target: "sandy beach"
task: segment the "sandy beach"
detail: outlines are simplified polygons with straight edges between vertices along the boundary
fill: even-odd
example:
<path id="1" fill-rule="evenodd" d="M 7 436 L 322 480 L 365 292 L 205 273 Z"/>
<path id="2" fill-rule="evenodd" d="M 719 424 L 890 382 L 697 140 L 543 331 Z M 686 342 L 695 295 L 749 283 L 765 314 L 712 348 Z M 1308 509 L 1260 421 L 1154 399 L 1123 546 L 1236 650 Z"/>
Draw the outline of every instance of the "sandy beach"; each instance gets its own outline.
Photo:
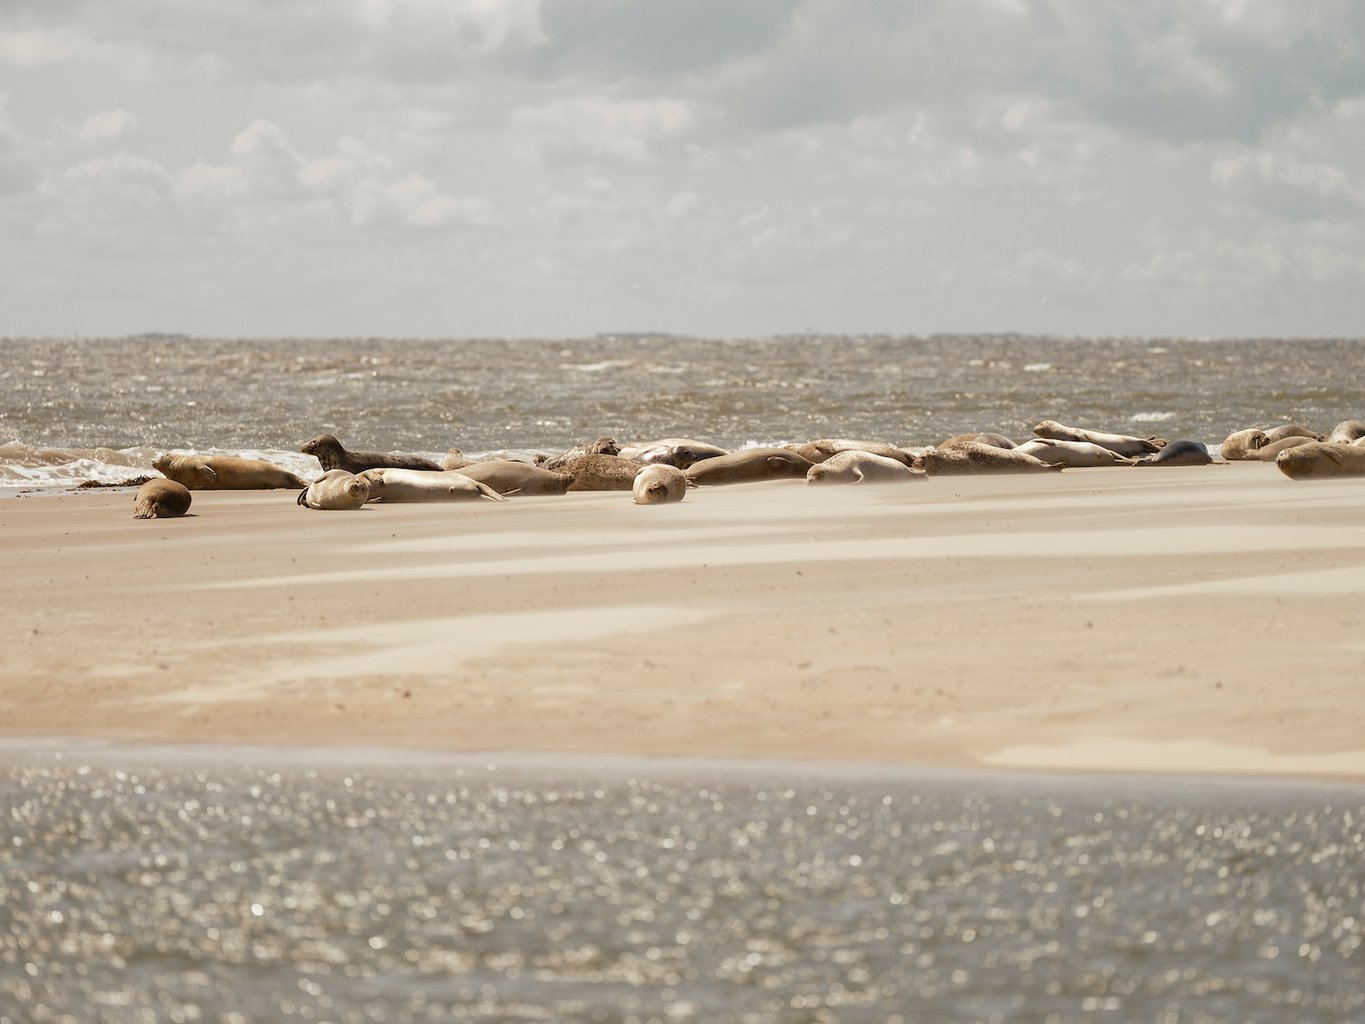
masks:
<path id="1" fill-rule="evenodd" d="M 179 520 L 133 521 L 131 489 L 21 496 L 0 502 L 6 586 L 0 599 L 0 734 L 165 742 L 395 746 L 438 749 L 809 759 L 937 765 L 1365 777 L 1365 646 L 1357 611 L 1365 585 L 1365 479 L 1296 484 L 1265 463 L 1202 467 L 1074 470 L 1038 476 L 940 477 L 905 487 L 811 487 L 792 481 L 697 489 L 681 505 L 638 507 L 622 492 L 441 505 L 372 505 L 359 512 L 312 512 L 296 506 L 293 492 L 195 492 L 191 516 Z"/>

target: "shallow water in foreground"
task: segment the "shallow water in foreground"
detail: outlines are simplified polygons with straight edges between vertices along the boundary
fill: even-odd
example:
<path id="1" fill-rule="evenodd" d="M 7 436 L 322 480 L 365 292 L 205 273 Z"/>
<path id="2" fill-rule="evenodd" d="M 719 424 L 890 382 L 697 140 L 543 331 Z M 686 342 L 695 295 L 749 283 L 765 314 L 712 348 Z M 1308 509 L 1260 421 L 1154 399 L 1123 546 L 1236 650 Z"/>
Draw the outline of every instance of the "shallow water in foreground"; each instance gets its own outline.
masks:
<path id="1" fill-rule="evenodd" d="M 615 760 L 415 757 L 371 752 L 165 751 L 10 744 L 1 754 L 0 1021 L 646 1021 L 1355 1022 L 1365 1018 L 1365 788 L 1095 777 L 953 775 L 895 770 Z"/>

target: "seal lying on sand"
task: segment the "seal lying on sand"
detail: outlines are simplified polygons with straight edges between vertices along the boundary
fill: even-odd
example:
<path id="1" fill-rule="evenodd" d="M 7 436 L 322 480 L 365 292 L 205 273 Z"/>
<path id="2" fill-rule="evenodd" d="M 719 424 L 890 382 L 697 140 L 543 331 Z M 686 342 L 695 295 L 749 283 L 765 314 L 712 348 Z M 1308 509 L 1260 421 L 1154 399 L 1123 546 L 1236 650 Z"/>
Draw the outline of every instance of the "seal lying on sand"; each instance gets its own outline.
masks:
<path id="1" fill-rule="evenodd" d="M 977 442 L 958 442 L 946 448 L 930 449 L 915 458 L 915 468 L 922 469 L 930 475 L 955 475 L 1004 472 L 1061 471 L 1062 464 L 1045 462 L 1034 456 L 1011 449 L 1003 449 Z"/>
<path id="2" fill-rule="evenodd" d="M 783 478 L 804 478 L 813 463 L 788 449 L 767 447 L 748 449 L 698 462 L 685 471 L 688 478 L 699 485 L 723 485 Z"/>
<path id="3" fill-rule="evenodd" d="M 368 482 L 371 501 L 382 501 L 390 503 L 476 500 L 483 498 L 500 501 L 505 500 L 496 490 L 457 471 L 422 471 L 385 467 L 363 471 L 358 477 Z"/>
<path id="4" fill-rule="evenodd" d="M 573 478 L 568 491 L 632 491 L 634 478 L 645 466 L 641 463 L 613 455 L 593 454 L 577 456 L 565 463 L 561 471 Z"/>
<path id="5" fill-rule="evenodd" d="M 683 469 L 671 465 L 658 463 L 647 465 L 635 475 L 632 487 L 633 501 L 637 504 L 653 504 L 683 501 L 689 482 Z"/>
<path id="6" fill-rule="evenodd" d="M 924 480 L 927 474 L 917 471 L 898 459 L 889 458 L 861 450 L 849 450 L 835 453 L 826 459 L 811 466 L 807 473 L 807 483 L 812 485 L 829 484 L 853 484 L 900 483 Z"/>
<path id="7" fill-rule="evenodd" d="M 348 510 L 359 509 L 368 501 L 370 494 L 368 481 L 344 470 L 335 469 L 327 471 L 310 483 L 298 496 L 297 504 L 311 509 L 326 510 Z"/>
<path id="8" fill-rule="evenodd" d="M 368 469 L 387 467 L 413 470 L 440 471 L 441 466 L 423 457 L 398 453 L 384 453 L 364 451 L 347 451 L 334 435 L 324 434 L 311 439 L 301 446 L 300 452 L 316 457 L 324 470 L 343 469 L 353 474 L 358 474 Z"/>
<path id="9" fill-rule="evenodd" d="M 503 495 L 562 495 L 568 490 L 574 479 L 571 474 L 556 472 L 515 460 L 497 459 L 471 463 L 453 470 L 472 479 L 486 484 Z"/>
<path id="10" fill-rule="evenodd" d="M 1012 449 L 1017 446 L 1011 439 L 1002 434 L 991 432 L 956 434 L 935 446 L 941 448 L 950 446 L 955 443 L 965 441 L 972 441 L 1006 449 Z"/>
<path id="11" fill-rule="evenodd" d="M 1352 477 L 1365 476 L 1365 449 L 1348 443 L 1310 442 L 1283 450 L 1275 459 L 1275 465 L 1287 476 L 1294 480 L 1338 477 Z"/>
<path id="12" fill-rule="evenodd" d="M 1009 450 L 1026 453 L 1046 462 L 1057 463 L 1070 467 L 1095 467 L 1133 464 L 1134 459 L 1102 446 L 1087 441 L 1070 441 L 1045 438 L 1033 438 Z"/>
<path id="13" fill-rule="evenodd" d="M 691 438 L 670 437 L 621 447 L 618 454 L 622 457 L 648 464 L 663 463 L 686 469 L 696 462 L 729 454 L 729 450 Z"/>
<path id="14" fill-rule="evenodd" d="M 549 457 L 541 463 L 541 468 L 552 471 L 562 471 L 566 464 L 577 457 L 585 455 L 610 455 L 614 456 L 620 454 L 620 445 L 612 438 L 604 436 L 589 442 L 585 442 L 558 454 Z"/>
<path id="15" fill-rule="evenodd" d="M 829 439 L 819 439 L 799 444 L 791 444 L 783 446 L 788 450 L 795 452 L 813 463 L 822 463 L 838 453 L 850 451 L 861 451 L 897 461 L 909 467 L 913 457 L 897 446 L 886 442 L 867 440 Z"/>
<path id="16" fill-rule="evenodd" d="M 135 494 L 133 519 L 170 518 L 183 516 L 191 506 L 192 497 L 189 489 L 182 484 L 170 479 L 154 478 L 143 483 Z"/>
<path id="17" fill-rule="evenodd" d="M 1314 443 L 1311 438 L 1300 436 L 1287 436 L 1274 441 L 1267 441 L 1256 448 L 1247 450 L 1242 460 L 1253 461 L 1273 462 L 1282 451 L 1307 443 Z"/>
<path id="18" fill-rule="evenodd" d="M 450 470 L 457 469 L 474 464 L 473 461 L 465 457 L 460 448 L 453 447 L 449 449 L 447 454 L 440 459 L 440 468 L 444 470 Z"/>
<path id="19" fill-rule="evenodd" d="M 1248 459 L 1248 454 L 1264 446 L 1267 442 L 1267 434 L 1258 428 L 1248 428 L 1230 433 L 1223 441 L 1220 447 L 1221 454 L 1224 459 L 1230 461 L 1241 461 Z"/>
<path id="20" fill-rule="evenodd" d="M 1156 452 L 1167 442 L 1163 439 L 1152 437 L 1146 438 L 1071 427 L 1049 420 L 1043 420 L 1033 428 L 1033 433 L 1039 437 L 1052 439 L 1091 442 L 1126 456 L 1138 456 Z"/>
<path id="21" fill-rule="evenodd" d="M 1294 436 L 1305 437 L 1311 440 L 1321 441 L 1325 439 L 1324 435 L 1305 426 L 1291 423 L 1265 430 L 1266 441 L 1271 442 Z"/>
<path id="22" fill-rule="evenodd" d="M 1365 435 L 1365 422 L 1358 420 L 1347 420 L 1339 423 L 1332 429 L 1324 440 L 1333 443 L 1350 443 Z"/>
<path id="23" fill-rule="evenodd" d="M 1133 465 L 1144 466 L 1161 465 L 1165 466 L 1188 465 L 1209 465 L 1213 460 L 1206 446 L 1201 442 L 1190 440 L 1177 440 L 1169 442 L 1158 452 L 1148 457 L 1130 460 Z"/>
<path id="24" fill-rule="evenodd" d="M 153 462 L 153 467 L 170 479 L 177 481 L 190 489 L 264 489 L 305 487 L 308 483 L 292 473 L 268 461 L 224 455 L 179 455 L 167 453 L 162 455 Z"/>

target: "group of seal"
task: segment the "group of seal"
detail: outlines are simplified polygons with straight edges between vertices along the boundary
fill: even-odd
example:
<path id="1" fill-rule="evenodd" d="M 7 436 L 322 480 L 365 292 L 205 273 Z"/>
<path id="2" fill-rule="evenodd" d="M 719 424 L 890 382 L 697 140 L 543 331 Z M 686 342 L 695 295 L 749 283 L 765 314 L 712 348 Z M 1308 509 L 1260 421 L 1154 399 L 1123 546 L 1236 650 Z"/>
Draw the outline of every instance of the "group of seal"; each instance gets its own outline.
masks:
<path id="1" fill-rule="evenodd" d="M 167 518 L 186 514 L 192 489 L 297 488 L 297 505 L 315 510 L 355 510 L 372 503 L 502 500 L 509 496 L 556 495 L 585 490 L 630 491 L 634 502 L 642 505 L 680 502 L 690 488 L 801 478 L 811 485 L 901 484 L 939 475 L 1057 471 L 1074 467 L 1206 465 L 1217 460 L 1203 443 L 1109 432 L 1041 420 L 1033 429 L 1033 437 L 1017 443 L 1001 433 L 982 431 L 955 435 L 933 446 L 915 447 L 874 439 L 822 438 L 784 445 L 730 450 L 695 438 L 669 437 L 623 445 L 605 434 L 553 454 L 530 457 L 469 459 L 456 447 L 438 462 L 411 453 L 347 450 L 334 434 L 320 434 L 301 445 L 299 451 L 316 457 L 322 472 L 310 481 L 266 460 L 227 455 L 164 453 L 152 465 L 165 476 L 142 485 L 135 498 L 135 518 Z M 1230 432 L 1219 450 L 1223 461 L 1271 461 L 1291 479 L 1365 475 L 1365 421 L 1348 419 L 1324 434 L 1298 424 Z"/>

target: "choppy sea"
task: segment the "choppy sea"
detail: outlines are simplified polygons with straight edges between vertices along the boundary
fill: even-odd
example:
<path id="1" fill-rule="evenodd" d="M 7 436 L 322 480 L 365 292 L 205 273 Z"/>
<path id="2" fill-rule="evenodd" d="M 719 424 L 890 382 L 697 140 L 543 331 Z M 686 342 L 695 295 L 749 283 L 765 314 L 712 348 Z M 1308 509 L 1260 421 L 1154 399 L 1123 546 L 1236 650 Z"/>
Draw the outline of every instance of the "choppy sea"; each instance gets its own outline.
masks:
<path id="1" fill-rule="evenodd" d="M 813 1022 L 1274 1024 L 1365 1021 L 1365 786 L 1333 784 L 919 772 L 895 769 L 510 757 L 464 758 L 363 751 L 161 749 L 50 741 L 0 743 L 0 1024 L 502 1021 L 806 1024 Z M 557 341 L 6 339 L 0 367 L 0 488 L 38 490 L 135 477 L 166 449 L 265 455 L 306 475 L 317 467 L 296 450 L 306 438 L 329 431 L 353 448 L 428 452 L 556 451 L 605 433 L 624 441 L 686 435 L 729 447 L 844 435 L 924 445 L 973 429 L 1026 437 L 1038 419 L 1216 443 L 1234 429 L 1293 421 L 1321 428 L 1365 415 L 1365 340 L 1087 340 L 1014 337 L 695 339 L 629 336 Z"/>
<path id="2" fill-rule="evenodd" d="M 1041 418 L 1117 432 L 1219 442 L 1235 429 L 1297 421 L 1324 431 L 1343 419 L 1365 418 L 1365 339 L 1236 340 L 1051 338 L 1024 336 L 830 337 L 711 340 L 653 336 L 614 336 L 567 340 L 224 340 L 152 336 L 124 339 L 5 339 L 0 374 L 0 487 L 63 487 L 88 479 L 113 482 L 150 469 L 151 460 L 166 450 L 262 455 L 306 475 L 319 467 L 296 449 L 311 436 L 332 432 L 350 448 L 443 454 L 454 446 L 473 456 L 506 451 L 559 451 L 606 434 L 624 442 L 685 435 L 729 448 L 831 437 L 871 438 L 906 445 L 932 444 L 954 434 L 988 429 L 1022 439 Z"/>

